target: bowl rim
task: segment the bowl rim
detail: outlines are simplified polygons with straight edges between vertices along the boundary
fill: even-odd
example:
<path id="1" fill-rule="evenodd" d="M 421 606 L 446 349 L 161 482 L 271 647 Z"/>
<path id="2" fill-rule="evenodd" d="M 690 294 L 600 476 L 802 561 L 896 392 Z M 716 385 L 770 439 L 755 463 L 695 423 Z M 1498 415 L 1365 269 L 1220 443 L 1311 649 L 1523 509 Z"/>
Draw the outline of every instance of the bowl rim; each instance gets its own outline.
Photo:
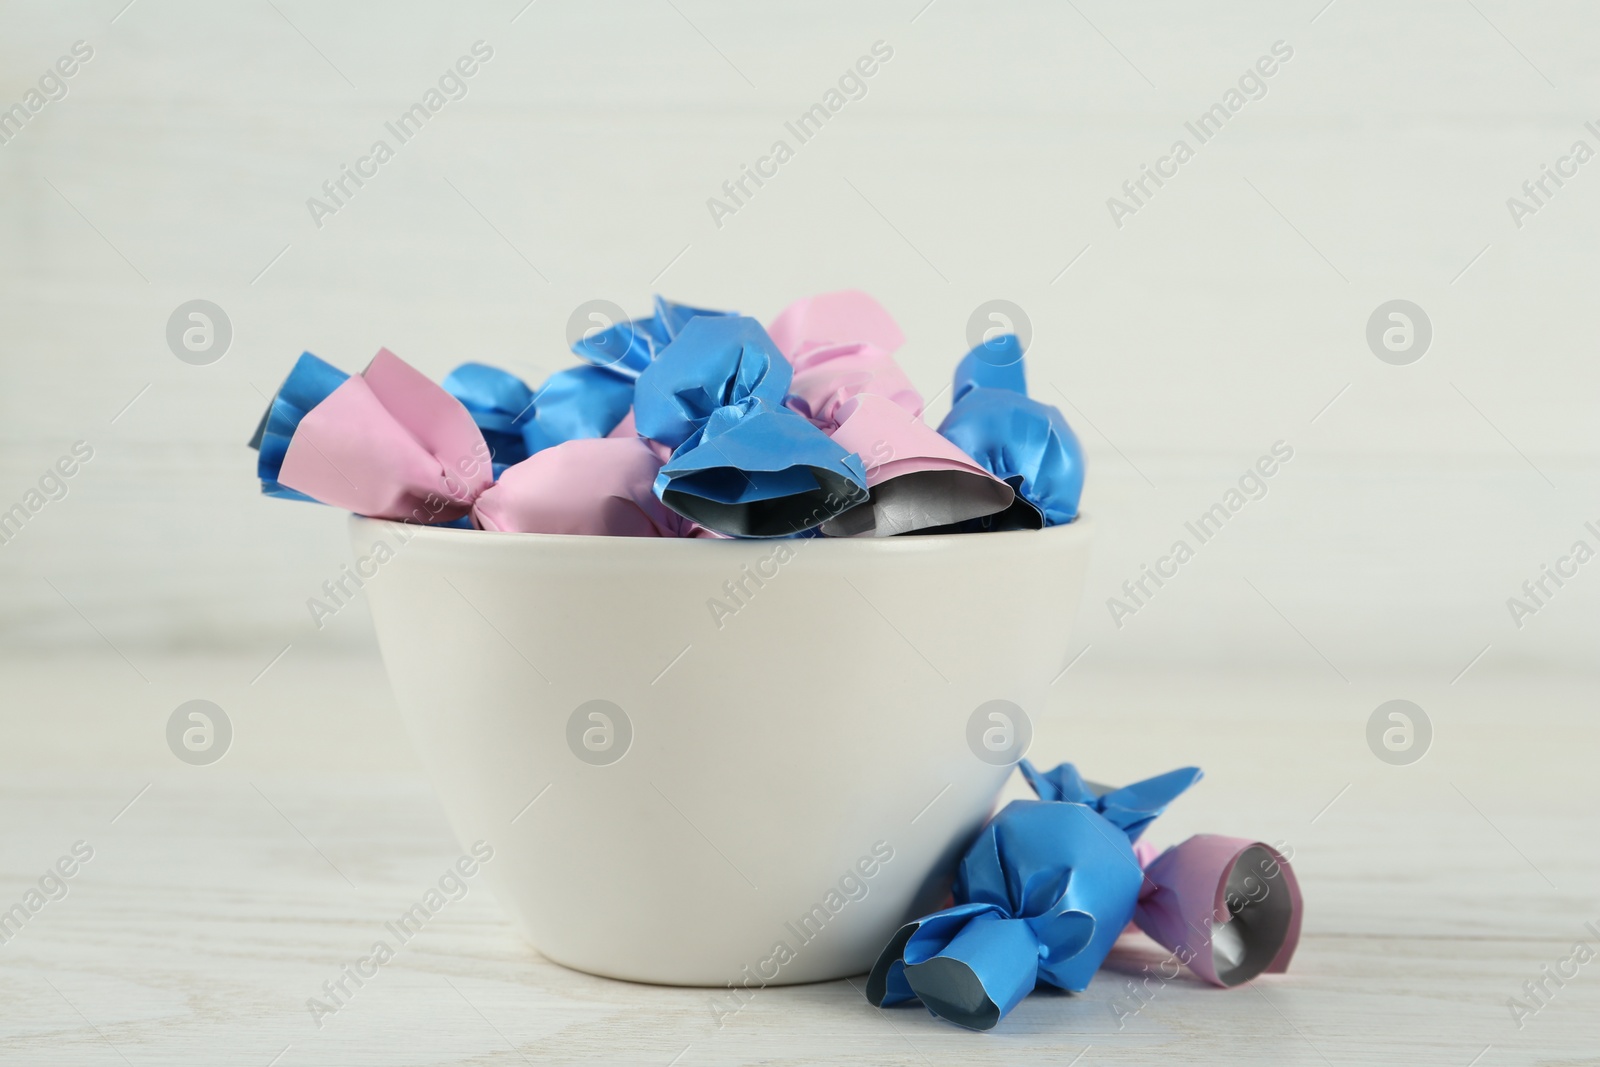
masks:
<path id="1" fill-rule="evenodd" d="M 664 544 L 718 546 L 701 549 L 683 547 L 664 551 L 728 551 L 721 546 L 740 545 L 773 547 L 784 544 L 805 544 L 810 555 L 813 546 L 827 545 L 822 552 L 845 554 L 948 551 L 981 551 L 1006 545 L 1015 548 L 1079 540 L 1091 536 L 1095 523 L 1087 512 L 1080 512 L 1072 522 L 1035 530 L 1019 530 L 983 533 L 913 534 L 884 537 L 741 538 L 649 537 L 532 533 L 442 527 L 350 514 L 347 522 L 352 535 L 363 529 L 405 527 L 412 532 L 406 541 L 407 545 L 420 537 L 422 543 L 441 547 L 477 544 L 484 547 L 514 548 L 518 544 L 595 548 L 608 545 L 628 547 L 630 551 L 663 551 L 643 545 Z"/>

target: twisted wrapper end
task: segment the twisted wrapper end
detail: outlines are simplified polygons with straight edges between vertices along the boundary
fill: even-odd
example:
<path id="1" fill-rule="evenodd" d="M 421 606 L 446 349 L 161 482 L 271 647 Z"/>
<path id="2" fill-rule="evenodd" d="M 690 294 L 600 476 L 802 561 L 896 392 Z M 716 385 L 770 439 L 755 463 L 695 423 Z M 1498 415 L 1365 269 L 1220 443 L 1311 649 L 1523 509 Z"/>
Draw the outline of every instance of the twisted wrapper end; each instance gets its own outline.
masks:
<path id="1" fill-rule="evenodd" d="M 841 448 L 805 418 L 784 405 L 793 370 L 756 320 L 728 316 L 692 318 L 640 377 L 634 400 L 634 420 L 637 432 L 674 451 L 656 478 L 655 490 L 662 502 L 679 514 L 715 532 L 742 537 L 782 537 L 807 531 L 867 500 L 866 473 L 860 457 Z"/>
<path id="2" fill-rule="evenodd" d="M 1136 925 L 1207 982 L 1222 987 L 1238 986 L 1264 973 L 1286 972 L 1299 942 L 1304 900 L 1290 861 L 1270 845 L 1244 838 L 1198 834 L 1158 855 L 1145 869 L 1147 882 L 1133 919 Z"/>
<path id="3" fill-rule="evenodd" d="M 1198 767 L 1181 768 L 1119 788 L 1109 787 L 1086 781 L 1072 763 L 1063 763 L 1047 772 L 1041 772 L 1025 758 L 1018 765 L 1024 779 L 1041 799 L 1086 804 L 1124 831 L 1132 842 L 1137 842 L 1145 829 L 1179 796 L 1201 780 L 1203 773 Z"/>
<path id="4" fill-rule="evenodd" d="M 490 451 L 470 414 L 456 399 L 392 353 L 383 348 L 362 374 L 346 379 L 298 422 L 284 454 L 278 480 L 312 499 L 372 517 L 442 524 L 465 518 L 475 498 L 493 482 Z"/>

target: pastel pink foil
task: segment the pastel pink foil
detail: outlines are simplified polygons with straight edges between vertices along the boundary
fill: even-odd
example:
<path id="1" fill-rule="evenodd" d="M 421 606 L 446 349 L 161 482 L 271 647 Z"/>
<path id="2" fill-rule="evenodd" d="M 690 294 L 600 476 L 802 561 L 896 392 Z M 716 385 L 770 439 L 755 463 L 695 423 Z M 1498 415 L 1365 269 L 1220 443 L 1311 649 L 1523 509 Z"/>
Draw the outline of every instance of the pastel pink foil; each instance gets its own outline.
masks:
<path id="1" fill-rule="evenodd" d="M 543 450 L 504 470 L 496 483 L 480 495 L 472 511 L 474 521 L 481 529 L 510 532 L 648 537 L 695 536 L 692 525 L 663 505 L 651 489 L 663 461 L 646 441 L 637 436 L 571 440 Z"/>
<path id="2" fill-rule="evenodd" d="M 1193 972 L 1209 983 L 1227 987 L 1247 978 L 1228 981 L 1218 974 L 1213 946 L 1213 919 L 1229 917 L 1225 895 L 1230 875 L 1249 849 L 1259 847 L 1269 855 L 1268 870 L 1250 872 L 1269 893 L 1287 893 L 1288 922 L 1280 943 L 1260 949 L 1273 954 L 1262 970 L 1272 974 L 1286 971 L 1298 944 L 1303 910 L 1301 891 L 1289 861 L 1271 846 L 1244 838 L 1205 834 L 1194 836 L 1145 863 L 1146 878 L 1133 923 L 1161 945 L 1177 954 Z"/>
<path id="3" fill-rule="evenodd" d="M 866 342 L 806 342 L 790 359 L 795 371 L 789 393 L 803 402 L 804 413 L 825 429 L 843 420 L 837 412 L 839 406 L 854 397 L 865 394 L 877 395 L 892 401 L 913 416 L 921 417 L 923 406 L 921 395 L 900 367 L 885 350 Z"/>
<path id="4" fill-rule="evenodd" d="M 904 338 L 882 307 L 863 293 L 847 292 L 801 300 L 784 311 L 773 324 L 773 335 L 795 368 L 789 401 L 841 446 L 860 455 L 866 467 L 868 488 L 874 490 L 872 501 L 824 525 L 824 532 L 835 536 L 892 535 L 964 521 L 1005 510 L 1015 497 L 1011 488 L 922 421 L 923 398 L 889 353 Z"/>
<path id="5" fill-rule="evenodd" d="M 617 426 L 608 434 L 608 438 L 626 438 L 640 441 L 654 453 L 659 461 L 658 465 L 663 465 L 671 456 L 673 450 L 667 446 L 638 435 L 632 407 Z M 732 539 L 730 535 L 718 533 L 696 523 L 687 523 L 687 531 L 683 536 L 706 539 Z"/>
<path id="6" fill-rule="evenodd" d="M 302 419 L 286 452 L 278 481 L 319 501 L 367 516 L 430 523 L 450 522 L 467 514 L 474 500 L 494 482 L 488 447 L 469 413 L 454 397 L 389 351 L 382 348 L 363 373 L 349 378 Z"/>
<path id="7" fill-rule="evenodd" d="M 904 335 L 890 314 L 875 299 L 858 290 L 844 290 L 800 299 L 790 304 L 771 323 L 767 331 L 784 355 L 792 361 L 805 344 L 823 342 L 853 342 L 869 344 L 886 354 L 894 353 L 904 342 Z"/>
<path id="8" fill-rule="evenodd" d="M 1005 507 L 1010 503 L 1010 488 L 991 475 L 958 447 L 901 406 L 882 396 L 868 393 L 855 396 L 833 409 L 839 420 L 830 435 L 835 442 L 861 456 L 866 467 L 869 488 L 906 475 L 927 471 L 957 471 L 983 478 L 1006 491 Z"/>

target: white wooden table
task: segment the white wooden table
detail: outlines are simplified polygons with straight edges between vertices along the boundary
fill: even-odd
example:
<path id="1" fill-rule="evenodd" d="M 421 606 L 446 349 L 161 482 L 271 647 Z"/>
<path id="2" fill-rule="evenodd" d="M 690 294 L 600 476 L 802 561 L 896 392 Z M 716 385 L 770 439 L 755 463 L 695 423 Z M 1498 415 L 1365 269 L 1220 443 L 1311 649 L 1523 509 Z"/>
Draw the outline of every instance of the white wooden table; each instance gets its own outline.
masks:
<path id="1" fill-rule="evenodd" d="M 1073 756 L 1097 776 L 1116 781 L 1194 760 L 1209 776 L 1150 831 L 1158 845 L 1207 829 L 1288 842 L 1308 899 L 1304 939 L 1290 973 L 1224 992 L 1182 977 L 1119 1026 L 1115 1006 L 1130 1007 L 1127 978 L 1164 955 L 1141 936 L 1128 936 L 1086 995 L 1032 995 L 994 1033 L 968 1034 L 915 1009 L 873 1010 L 854 981 L 764 990 L 719 1029 L 706 991 L 642 986 L 590 977 L 547 962 L 520 938 L 481 884 L 447 907 L 318 1029 L 305 1004 L 436 879 L 459 851 L 401 736 L 379 668 L 372 660 L 285 661 L 253 688 L 254 660 L 141 661 L 144 684 L 115 658 L 6 664 L 15 716 L 45 716 L 52 727 L 19 731 L 0 759 L 0 907 L 9 907 L 80 839 L 95 853 L 0 951 L 0 1062 L 24 1064 L 299 1064 L 732 1063 L 1042 1063 L 1499 1064 L 1600 1062 L 1600 963 L 1588 964 L 1518 1030 L 1506 1002 L 1589 935 L 1582 924 L 1600 918 L 1594 679 L 1469 674 L 1458 683 L 1392 678 L 1369 688 L 1322 675 L 1135 677 L 1080 664 L 1058 685 L 1060 704 L 1038 728 L 1036 757 Z M 177 678 L 199 686 L 229 708 L 237 735 L 227 757 L 207 768 L 184 767 L 167 751 L 162 733 Z M 1429 755 L 1410 767 L 1385 766 L 1365 747 L 1365 719 L 1378 702 L 1402 694 L 1428 708 L 1436 733 Z"/>

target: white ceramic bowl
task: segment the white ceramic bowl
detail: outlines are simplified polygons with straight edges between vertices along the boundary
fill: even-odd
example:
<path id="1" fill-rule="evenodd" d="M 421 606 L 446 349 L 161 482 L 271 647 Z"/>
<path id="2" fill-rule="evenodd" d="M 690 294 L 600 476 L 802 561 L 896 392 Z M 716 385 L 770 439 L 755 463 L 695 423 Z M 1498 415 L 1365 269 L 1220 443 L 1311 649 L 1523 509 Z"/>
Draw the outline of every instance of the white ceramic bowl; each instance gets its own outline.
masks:
<path id="1" fill-rule="evenodd" d="M 482 873 L 541 953 L 567 966 L 610 977 L 678 985 L 763 985 L 832 979 L 865 971 L 902 921 L 939 904 L 959 855 L 985 821 L 1018 753 L 989 701 L 1008 701 L 1037 717 L 1051 681 L 1067 662 L 1069 628 L 1080 596 L 1092 526 L 1085 520 L 1044 531 L 778 542 L 528 535 L 426 528 L 355 518 L 349 529 L 390 678 L 410 734 L 462 845 L 484 839 L 495 851 Z"/>

